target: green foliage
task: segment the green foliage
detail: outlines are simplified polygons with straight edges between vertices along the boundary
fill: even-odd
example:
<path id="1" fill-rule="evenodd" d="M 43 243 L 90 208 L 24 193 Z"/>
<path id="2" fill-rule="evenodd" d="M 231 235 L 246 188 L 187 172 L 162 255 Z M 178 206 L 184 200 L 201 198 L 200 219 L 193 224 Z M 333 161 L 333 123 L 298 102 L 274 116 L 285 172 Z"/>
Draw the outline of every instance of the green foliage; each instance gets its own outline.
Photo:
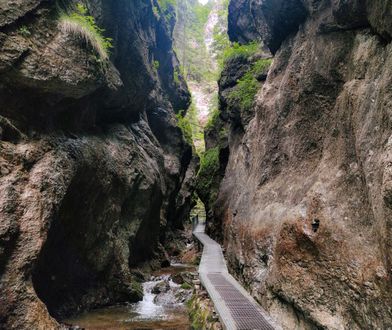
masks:
<path id="1" fill-rule="evenodd" d="M 179 128 L 180 128 L 186 141 L 191 145 L 193 145 L 192 132 L 192 127 L 190 122 L 186 115 L 185 117 L 184 115 L 184 111 L 180 111 L 176 116 L 177 120 L 177 124 Z"/>
<path id="2" fill-rule="evenodd" d="M 177 1 L 175 0 L 157 0 L 166 21 L 167 22 L 168 22 L 173 18 L 175 17 L 175 10 L 177 3 Z M 160 16 L 159 13 L 159 12 L 155 15 Z M 155 14 L 155 11 L 153 7 L 154 12 Z M 159 10 L 157 9 L 156 9 L 157 11 Z"/>
<path id="3" fill-rule="evenodd" d="M 167 11 L 171 8 L 175 8 L 177 3 L 177 1 L 175 0 L 158 0 L 158 3 L 161 8 L 165 13 Z"/>
<path id="4" fill-rule="evenodd" d="M 202 154 L 200 161 L 200 168 L 197 177 L 197 190 L 205 192 L 211 192 L 213 187 L 214 179 L 218 173 L 220 168 L 219 157 L 219 151 L 220 153 L 219 147 L 215 147 L 207 150 Z"/>
<path id="5" fill-rule="evenodd" d="M 242 110 L 246 111 L 250 110 L 253 104 L 254 98 L 258 90 L 259 86 L 258 82 L 251 72 L 247 72 L 238 82 L 234 89 L 228 96 L 229 101 L 232 103 L 238 104 Z"/>
<path id="6" fill-rule="evenodd" d="M 177 23 L 174 33 L 175 49 L 183 69 L 184 76 L 187 80 L 191 80 L 199 82 L 207 83 L 215 79 L 215 75 L 210 71 L 210 58 L 205 45 L 204 38 L 205 25 L 206 25 L 211 9 L 211 4 L 202 5 L 197 1 L 183 0 L 177 2 Z"/>
<path id="7" fill-rule="evenodd" d="M 192 102 L 187 112 L 187 118 L 188 118 L 191 125 L 192 131 L 192 135 L 195 147 L 198 154 L 202 152 L 204 149 L 204 128 L 199 124 L 198 117 L 198 113 L 194 102 Z"/>
<path id="8" fill-rule="evenodd" d="M 237 84 L 228 96 L 228 99 L 231 103 L 238 104 L 243 111 L 250 111 L 252 107 L 254 100 L 256 94 L 260 87 L 260 85 L 256 78 L 259 75 L 265 71 L 272 64 L 272 59 L 260 59 L 252 65 L 251 71 L 249 71 L 242 77 L 237 81 Z"/>
<path id="9" fill-rule="evenodd" d="M 191 322 L 191 329 L 198 330 L 202 329 L 204 330 L 213 329 L 217 328 L 215 323 L 219 320 L 215 317 L 212 313 L 210 306 L 204 301 L 195 294 L 191 298 L 187 303 L 188 312 Z"/>
<path id="10" fill-rule="evenodd" d="M 31 33 L 25 25 L 22 25 L 19 29 L 18 31 L 22 36 L 27 37 L 31 36 Z"/>
<path id="11" fill-rule="evenodd" d="M 180 70 L 177 66 L 174 70 L 173 76 L 174 82 L 178 87 L 181 84 L 180 79 Z"/>
<path id="12" fill-rule="evenodd" d="M 62 13 L 60 16 L 60 24 L 62 29 L 66 32 L 70 33 L 83 40 L 87 44 L 91 46 L 99 55 L 102 59 L 107 60 L 109 55 L 109 50 L 113 47 L 111 38 L 103 37 L 104 30 L 97 26 L 94 17 L 88 15 L 88 10 L 82 3 L 77 3 L 74 11 L 70 13 Z"/>
<path id="13" fill-rule="evenodd" d="M 154 15 L 158 17 L 159 19 L 160 15 L 158 7 L 154 6 L 153 5 L 153 9 L 152 7 Z"/>
<path id="14" fill-rule="evenodd" d="M 210 113 L 209 119 L 206 125 L 206 129 L 210 129 L 214 127 L 215 126 L 217 121 L 219 118 L 220 111 L 218 107 L 215 107 Z"/>
<path id="15" fill-rule="evenodd" d="M 255 41 L 245 45 L 239 45 L 241 44 L 235 42 L 229 47 L 224 50 L 222 58 L 223 64 L 229 60 L 238 57 L 248 58 L 249 57 L 256 54 L 260 49 L 259 43 Z"/>
<path id="16" fill-rule="evenodd" d="M 155 70 L 158 70 L 160 66 L 160 62 L 156 60 L 153 62 L 153 66 Z"/>
<path id="17" fill-rule="evenodd" d="M 270 67 L 272 63 L 272 59 L 270 58 L 268 59 L 260 59 L 255 62 L 252 67 L 252 72 L 254 75 L 256 77 L 263 73 Z"/>

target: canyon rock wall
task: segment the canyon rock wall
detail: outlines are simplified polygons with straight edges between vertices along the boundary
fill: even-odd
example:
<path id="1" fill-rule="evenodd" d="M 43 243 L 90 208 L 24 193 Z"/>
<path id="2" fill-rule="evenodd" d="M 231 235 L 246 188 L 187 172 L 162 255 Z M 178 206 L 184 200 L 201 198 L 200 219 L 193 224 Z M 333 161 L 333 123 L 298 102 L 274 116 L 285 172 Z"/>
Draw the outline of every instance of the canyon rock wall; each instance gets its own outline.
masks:
<path id="1" fill-rule="evenodd" d="M 256 96 L 253 117 L 243 132 L 236 130 L 230 117 L 219 116 L 228 129 L 229 158 L 213 211 L 215 225 L 211 225 L 212 232 L 223 241 L 231 269 L 268 311 L 287 329 L 388 329 L 392 327 L 392 157 L 392 51 L 391 6 L 389 2 L 380 0 L 323 1 L 299 0 L 282 1 L 264 0 L 232 1 L 229 31 L 232 40 L 247 41 L 261 38 L 275 56 L 266 81 Z M 225 90 L 221 85 L 221 98 Z M 234 65 L 233 74 L 238 71 Z"/>
<path id="2" fill-rule="evenodd" d="M 101 58 L 88 41 L 60 23 L 61 12 L 76 10 L 76 1 L 18 1 L 0 3 L 0 288 L 0 329 L 56 329 L 62 326 L 55 320 L 75 312 L 111 303 L 137 301 L 143 294 L 131 267 L 159 256 L 167 231 L 179 228 L 189 213 L 195 173 L 198 163 L 176 123 L 175 112 L 188 107 L 190 96 L 183 78 L 178 73 L 178 61 L 172 50 L 173 21 L 167 23 L 157 1 L 94 0 L 83 2 L 106 36 L 113 38 L 110 61 Z"/>

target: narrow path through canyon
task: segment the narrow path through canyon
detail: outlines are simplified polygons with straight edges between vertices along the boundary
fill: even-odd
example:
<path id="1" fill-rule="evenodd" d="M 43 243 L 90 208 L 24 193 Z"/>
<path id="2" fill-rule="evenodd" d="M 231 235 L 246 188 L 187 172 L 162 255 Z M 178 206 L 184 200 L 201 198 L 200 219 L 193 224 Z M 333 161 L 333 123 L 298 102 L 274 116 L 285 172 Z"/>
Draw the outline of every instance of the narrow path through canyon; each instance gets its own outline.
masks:
<path id="1" fill-rule="evenodd" d="M 205 225 L 198 224 L 194 231 L 194 235 L 203 245 L 203 252 L 199 268 L 200 281 L 207 291 L 213 302 L 225 329 L 232 330 L 258 329 L 262 330 L 281 329 L 266 313 L 239 283 L 229 274 L 221 248 L 219 244 L 204 233 Z"/>

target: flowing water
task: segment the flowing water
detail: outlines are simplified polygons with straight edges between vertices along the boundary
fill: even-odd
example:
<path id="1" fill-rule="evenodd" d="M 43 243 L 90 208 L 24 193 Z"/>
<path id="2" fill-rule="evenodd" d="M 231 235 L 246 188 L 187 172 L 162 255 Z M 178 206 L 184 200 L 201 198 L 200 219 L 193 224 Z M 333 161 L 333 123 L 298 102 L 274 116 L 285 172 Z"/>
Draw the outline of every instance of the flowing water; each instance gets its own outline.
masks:
<path id="1" fill-rule="evenodd" d="M 151 281 L 143 283 L 143 289 L 144 293 L 143 300 L 137 303 L 123 306 L 116 306 L 93 310 L 64 321 L 65 324 L 69 324 L 73 326 L 78 326 L 83 329 L 90 330 L 125 330 L 148 329 L 166 329 L 181 330 L 190 329 L 190 322 L 185 304 L 175 300 L 179 293 L 183 292 L 179 285 L 171 281 L 170 277 L 183 271 L 195 271 L 195 267 L 189 267 L 182 265 L 174 265 L 153 274 Z M 170 290 L 166 293 L 159 296 L 152 292 L 155 286 L 162 281 L 166 281 L 170 286 Z"/>

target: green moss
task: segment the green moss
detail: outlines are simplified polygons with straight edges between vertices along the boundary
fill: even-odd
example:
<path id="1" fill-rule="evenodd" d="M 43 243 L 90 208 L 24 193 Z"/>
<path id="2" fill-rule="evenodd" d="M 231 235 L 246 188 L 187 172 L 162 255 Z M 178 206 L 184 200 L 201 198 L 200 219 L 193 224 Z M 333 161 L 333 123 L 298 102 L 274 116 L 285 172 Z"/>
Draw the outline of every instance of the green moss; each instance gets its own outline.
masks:
<path id="1" fill-rule="evenodd" d="M 257 81 L 256 77 L 268 69 L 272 62 L 272 59 L 260 59 L 253 64 L 251 70 L 244 74 L 237 82 L 237 84 L 232 91 L 228 94 L 228 99 L 230 103 L 235 104 L 239 106 L 241 110 L 246 112 L 251 110 L 255 97 L 260 87 L 260 83 Z"/>
<path id="2" fill-rule="evenodd" d="M 200 161 L 200 168 L 197 177 L 197 190 L 207 193 L 212 191 L 214 180 L 219 171 L 220 166 L 219 159 L 219 151 L 220 153 L 219 147 L 215 147 L 207 150 L 202 154 Z"/>
<path id="3" fill-rule="evenodd" d="M 156 60 L 153 62 L 153 66 L 156 71 L 158 70 L 160 66 L 160 62 Z"/>
<path id="4" fill-rule="evenodd" d="M 183 115 L 184 111 L 180 111 L 176 116 L 177 120 L 177 124 L 178 126 L 181 130 L 185 139 L 188 144 L 193 145 L 192 132 L 192 128 L 191 124 L 189 120 L 186 116 Z"/>
<path id="5" fill-rule="evenodd" d="M 95 20 L 92 16 L 88 15 L 88 11 L 86 7 L 82 4 L 78 2 L 72 12 L 68 13 L 62 12 L 59 19 L 61 28 L 66 32 L 74 35 L 84 41 L 88 45 L 89 45 L 99 54 L 102 59 L 108 59 L 109 54 L 109 50 L 113 47 L 111 38 L 103 37 L 104 30 L 97 26 Z"/>
<path id="6" fill-rule="evenodd" d="M 134 280 L 130 283 L 129 287 L 130 293 L 130 298 L 135 301 L 141 300 L 143 297 L 143 288 L 141 283 L 135 280 Z"/>
<path id="7" fill-rule="evenodd" d="M 255 96 L 259 88 L 259 83 L 251 72 L 247 72 L 238 82 L 234 89 L 230 93 L 228 96 L 230 103 L 236 104 L 244 111 L 250 111 L 252 107 Z"/>

